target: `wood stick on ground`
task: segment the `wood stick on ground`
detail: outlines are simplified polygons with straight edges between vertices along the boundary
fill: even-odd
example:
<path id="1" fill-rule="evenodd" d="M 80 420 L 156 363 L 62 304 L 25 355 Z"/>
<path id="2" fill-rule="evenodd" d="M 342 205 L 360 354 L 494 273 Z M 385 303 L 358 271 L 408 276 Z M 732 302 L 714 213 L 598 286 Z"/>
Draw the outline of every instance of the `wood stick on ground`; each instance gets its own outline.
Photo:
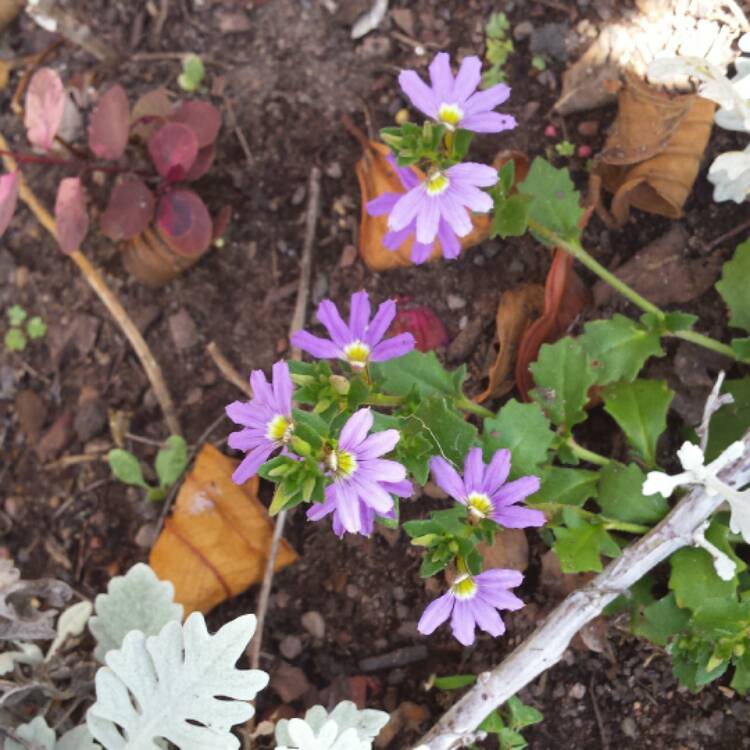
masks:
<path id="1" fill-rule="evenodd" d="M 249 382 L 242 378 L 236 369 L 220 350 L 215 342 L 211 341 L 206 347 L 206 351 L 212 359 L 221 373 L 227 381 L 235 386 L 251 399 L 253 395 Z"/>
<path id="2" fill-rule="evenodd" d="M 79 248 L 68 255 L 79 268 L 89 284 L 115 320 L 135 351 L 148 378 L 163 412 L 167 426 L 171 434 L 180 435 L 181 429 L 175 408 L 161 370 L 148 345 L 120 302 L 108 286 L 99 272 L 82 253 Z M 23 176 L 19 171 L 19 196 L 26 204 L 38 220 L 54 238 L 56 235 L 54 218 L 41 203 L 26 182 Z M 17 164 L 12 157 L 4 155 L 3 160 L 8 171 L 18 171 Z M 5 138 L 0 133 L 0 149 L 6 151 L 10 150 Z"/>
<path id="3" fill-rule="evenodd" d="M 724 502 L 721 496 L 709 495 L 701 486 L 685 496 L 663 520 L 647 534 L 629 547 L 589 584 L 568 596 L 530 636 L 493 670 L 479 675 L 475 686 L 450 708 L 416 745 L 426 745 L 427 750 L 451 750 L 464 746 L 464 738 L 475 731 L 487 715 L 560 660 L 574 635 L 586 624 L 598 616 L 609 603 L 624 593 L 647 573 L 677 550 L 693 543 L 693 533 Z M 740 459 L 720 473 L 720 478 L 732 487 L 739 488 L 750 482 L 750 431 L 743 437 L 744 451 Z"/>
<path id="4" fill-rule="evenodd" d="M 301 258 L 299 284 L 295 308 L 289 330 L 289 335 L 304 327 L 308 301 L 312 263 L 312 253 L 320 207 L 320 190 L 321 172 L 318 167 L 313 167 L 310 174 L 303 249 Z M 276 559 L 288 511 L 283 510 L 277 515 L 271 545 L 256 609 L 257 627 L 248 651 L 252 668 L 257 669 L 259 665 L 264 625 L 272 584 Z M 301 350 L 292 348 L 291 358 L 299 360 L 301 357 Z"/>

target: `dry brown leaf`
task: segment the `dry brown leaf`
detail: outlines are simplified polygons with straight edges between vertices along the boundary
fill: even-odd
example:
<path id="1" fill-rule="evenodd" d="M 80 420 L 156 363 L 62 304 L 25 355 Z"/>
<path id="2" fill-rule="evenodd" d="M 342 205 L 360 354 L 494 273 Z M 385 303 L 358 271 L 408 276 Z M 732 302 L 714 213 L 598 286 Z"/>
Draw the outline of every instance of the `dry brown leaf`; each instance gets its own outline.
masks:
<path id="1" fill-rule="evenodd" d="M 184 606 L 186 615 L 193 611 L 207 612 L 224 600 L 240 593 L 262 579 L 271 542 L 273 527 L 265 508 L 256 497 L 259 481 L 256 476 L 240 488 L 231 481 L 231 474 L 237 464 L 206 443 L 198 454 L 193 468 L 184 481 L 177 498 L 172 516 L 166 520 L 164 528 L 151 551 L 149 563 L 160 579 L 171 581 L 175 589 L 175 600 Z M 297 555 L 290 545 L 282 538 L 275 567 L 277 571 L 297 560 Z"/>
<path id="2" fill-rule="evenodd" d="M 544 311 L 544 288 L 537 284 L 525 284 L 503 293 L 499 304 L 496 317 L 496 326 L 499 348 L 496 360 L 489 370 L 489 382 L 485 391 L 476 398 L 480 403 L 491 397 L 500 397 L 512 390 L 514 383 L 513 372 L 518 352 L 518 346 L 528 328 Z"/>
<path id="3" fill-rule="evenodd" d="M 602 177 L 605 188 L 614 194 L 611 210 L 617 224 L 622 226 L 627 220 L 631 206 L 671 218 L 680 218 L 684 204 L 692 189 L 711 130 L 715 104 L 694 95 L 671 96 L 629 75 L 626 86 L 621 89 L 618 102 L 618 114 L 604 148 L 595 165 L 595 172 Z"/>

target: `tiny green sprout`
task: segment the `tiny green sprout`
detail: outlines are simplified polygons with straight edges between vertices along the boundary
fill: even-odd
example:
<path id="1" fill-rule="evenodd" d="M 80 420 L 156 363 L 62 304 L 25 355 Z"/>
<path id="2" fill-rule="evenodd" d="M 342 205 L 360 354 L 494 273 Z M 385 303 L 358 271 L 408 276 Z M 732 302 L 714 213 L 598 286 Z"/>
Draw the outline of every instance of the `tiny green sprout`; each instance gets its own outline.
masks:
<path id="1" fill-rule="evenodd" d="M 41 317 L 35 316 L 29 320 L 26 327 L 28 336 L 33 340 L 39 339 L 45 336 L 48 330 L 47 326 Z"/>
<path id="2" fill-rule="evenodd" d="M 505 13 L 498 12 L 491 15 L 486 27 L 486 35 L 491 38 L 497 39 L 501 39 L 505 38 L 506 34 L 510 27 L 510 24 Z"/>
<path id="3" fill-rule="evenodd" d="M 192 54 L 187 56 L 183 60 L 183 71 L 178 77 L 178 85 L 184 90 L 190 92 L 196 91 L 200 86 L 205 75 L 205 68 L 201 59 L 198 55 Z"/>
<path id="4" fill-rule="evenodd" d="M 19 328 L 12 328 L 6 332 L 4 343 L 6 350 L 21 352 L 25 350 L 27 343 L 26 337 Z"/>
<path id="5" fill-rule="evenodd" d="M 545 59 L 540 55 L 534 55 L 531 62 L 532 67 L 539 71 L 544 71 L 547 67 Z"/>
<path id="6" fill-rule="evenodd" d="M 555 149 L 558 155 L 568 157 L 573 156 L 575 152 L 575 147 L 572 143 L 567 140 L 565 140 L 555 145 Z"/>
<path id="7" fill-rule="evenodd" d="M 20 326 L 27 317 L 27 313 L 24 308 L 17 304 L 15 304 L 7 310 L 7 316 L 9 321 L 12 326 Z"/>

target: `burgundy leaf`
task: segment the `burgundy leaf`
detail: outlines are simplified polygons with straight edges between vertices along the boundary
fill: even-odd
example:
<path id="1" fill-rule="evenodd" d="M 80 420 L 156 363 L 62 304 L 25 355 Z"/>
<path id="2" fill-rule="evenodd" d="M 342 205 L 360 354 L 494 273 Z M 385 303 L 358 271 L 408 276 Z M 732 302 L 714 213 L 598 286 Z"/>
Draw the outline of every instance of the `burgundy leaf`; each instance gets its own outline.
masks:
<path id="1" fill-rule="evenodd" d="M 213 144 L 216 140 L 221 123 L 221 117 L 219 111 L 209 103 L 201 101 L 185 101 L 170 118 L 171 121 L 183 123 L 192 129 L 196 134 L 200 148 Z"/>
<path id="2" fill-rule="evenodd" d="M 162 238 L 172 250 L 181 255 L 190 256 L 200 255 L 208 249 L 212 239 L 213 225 L 207 208 L 198 195 L 191 190 L 173 190 L 164 195 L 160 200 L 157 211 L 157 225 Z"/>
<path id="3" fill-rule="evenodd" d="M 0 236 L 5 232 L 11 220 L 15 210 L 18 196 L 18 172 L 11 172 L 0 176 Z"/>
<path id="4" fill-rule="evenodd" d="M 137 100 L 131 112 L 130 119 L 133 136 L 141 138 L 147 142 L 153 132 L 172 114 L 173 108 L 167 89 L 159 88 L 146 93 Z"/>
<path id="5" fill-rule="evenodd" d="M 88 142 L 91 150 L 98 158 L 113 160 L 120 159 L 127 145 L 129 134 L 129 122 L 130 114 L 129 105 L 126 93 L 122 86 L 115 84 L 101 98 L 94 110 L 91 117 L 88 132 Z"/>
<path id="6" fill-rule="evenodd" d="M 27 130 L 27 138 L 33 145 L 45 150 L 49 150 L 53 144 L 55 136 L 60 126 L 65 106 L 65 96 L 62 82 L 56 71 L 50 68 L 41 68 L 32 76 L 26 92 L 24 124 Z"/>
<path id="7" fill-rule="evenodd" d="M 76 177 L 62 179 L 59 186 L 55 206 L 56 238 L 63 252 L 68 254 L 79 248 L 87 232 L 89 220 L 85 204 L 85 197 L 80 178 Z"/>
<path id="8" fill-rule="evenodd" d="M 448 342 L 447 332 L 442 322 L 437 316 L 432 309 L 426 306 L 408 306 L 408 300 L 399 300 L 398 311 L 390 330 L 391 335 L 408 332 L 414 335 L 416 342 L 416 347 L 419 351 L 426 352 L 444 345 Z"/>
<path id="9" fill-rule="evenodd" d="M 211 144 L 200 149 L 194 163 L 183 178 L 184 181 L 189 182 L 195 181 L 204 175 L 208 171 L 212 164 L 215 156 L 215 144 Z"/>
<path id="10" fill-rule="evenodd" d="M 116 184 L 111 193 L 107 207 L 100 219 L 100 227 L 103 234 L 113 240 L 118 241 L 130 239 L 143 231 L 153 218 L 155 205 L 155 198 L 152 192 L 140 178 L 130 175 L 125 177 Z"/>
<path id="11" fill-rule="evenodd" d="M 199 148 L 197 138 L 193 130 L 184 124 L 168 122 L 164 125 L 151 136 L 148 143 L 148 149 L 157 171 L 170 182 L 174 182 L 184 179 L 197 157 Z"/>

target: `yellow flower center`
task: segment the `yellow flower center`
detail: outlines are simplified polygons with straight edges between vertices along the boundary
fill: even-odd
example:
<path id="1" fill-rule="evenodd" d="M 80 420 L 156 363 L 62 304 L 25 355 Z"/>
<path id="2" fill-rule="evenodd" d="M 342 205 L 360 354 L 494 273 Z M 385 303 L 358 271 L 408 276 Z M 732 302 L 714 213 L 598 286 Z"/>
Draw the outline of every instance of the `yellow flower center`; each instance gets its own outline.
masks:
<path id="1" fill-rule="evenodd" d="M 345 478 L 354 474 L 358 465 L 357 460 L 353 454 L 347 451 L 333 450 L 326 459 L 326 464 L 330 471 L 335 474 L 337 478 Z"/>
<path id="2" fill-rule="evenodd" d="M 469 495 L 467 504 L 470 513 L 480 518 L 485 518 L 491 514 L 494 509 L 493 503 L 487 495 L 483 493 L 474 492 Z"/>
<path id="3" fill-rule="evenodd" d="M 459 599 L 469 599 L 473 597 L 477 590 L 477 585 L 470 576 L 467 574 L 458 577 L 452 586 L 452 591 L 455 597 Z"/>
<path id="4" fill-rule="evenodd" d="M 453 130 L 460 122 L 464 116 L 464 112 L 455 104 L 442 103 L 440 107 L 438 115 L 438 119 L 450 129 L 448 130 Z"/>
<path id="5" fill-rule="evenodd" d="M 267 424 L 267 428 L 266 435 L 269 440 L 276 442 L 281 442 L 285 443 L 290 440 L 293 429 L 293 425 L 287 418 L 280 414 L 274 416 Z"/>
<path id="6" fill-rule="evenodd" d="M 450 181 L 445 175 L 440 172 L 436 172 L 428 177 L 426 183 L 426 190 L 428 195 L 433 196 L 441 194 L 448 188 Z"/>
<path id="7" fill-rule="evenodd" d="M 348 362 L 353 369 L 359 370 L 364 368 L 367 364 L 368 358 L 370 354 L 370 347 L 360 340 L 357 340 L 345 346 L 344 351 Z"/>

